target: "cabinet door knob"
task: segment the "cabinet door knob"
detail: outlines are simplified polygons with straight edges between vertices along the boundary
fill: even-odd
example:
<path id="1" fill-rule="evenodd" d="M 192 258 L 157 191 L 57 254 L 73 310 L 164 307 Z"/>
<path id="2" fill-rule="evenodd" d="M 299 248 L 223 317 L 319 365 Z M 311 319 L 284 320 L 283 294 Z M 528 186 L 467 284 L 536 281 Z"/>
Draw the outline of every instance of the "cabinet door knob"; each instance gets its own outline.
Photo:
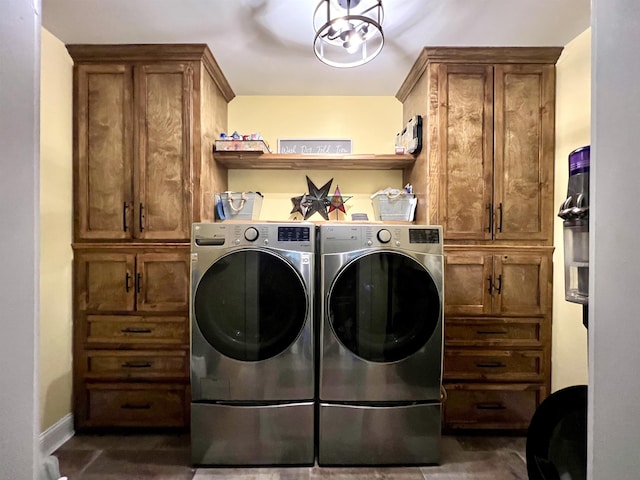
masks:
<path id="1" fill-rule="evenodd" d="M 493 291 L 493 286 L 492 277 L 491 275 L 487 278 L 488 284 L 488 291 L 489 295 L 492 295 Z"/>
<path id="2" fill-rule="evenodd" d="M 131 276 L 129 272 L 126 272 L 125 281 L 125 290 L 127 293 L 130 291 L 131 285 L 130 287 Z"/>
<path id="3" fill-rule="evenodd" d="M 498 229 L 497 227 L 498 232 L 502 232 L 503 226 L 503 205 L 501 202 L 498 207 L 499 214 Z"/>

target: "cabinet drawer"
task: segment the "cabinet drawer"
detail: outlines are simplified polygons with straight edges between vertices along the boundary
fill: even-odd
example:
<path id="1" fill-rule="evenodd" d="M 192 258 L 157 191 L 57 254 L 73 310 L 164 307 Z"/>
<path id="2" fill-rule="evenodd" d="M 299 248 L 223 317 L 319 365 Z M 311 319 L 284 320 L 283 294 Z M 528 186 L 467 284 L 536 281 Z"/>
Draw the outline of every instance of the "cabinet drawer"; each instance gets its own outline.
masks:
<path id="1" fill-rule="evenodd" d="M 88 315 L 86 319 L 87 329 L 87 343 L 94 346 L 102 344 L 114 349 L 119 345 L 162 345 L 183 346 L 188 344 L 188 317 L 175 316 L 165 317 L 101 315 Z"/>
<path id="2" fill-rule="evenodd" d="M 186 351 L 119 351 L 97 350 L 86 352 L 86 378 L 156 379 L 173 378 L 186 379 L 188 375 L 188 357 Z"/>
<path id="3" fill-rule="evenodd" d="M 455 317 L 445 319 L 445 344 L 453 346 L 499 346 L 538 347 L 542 345 L 541 319 L 464 319 Z"/>
<path id="4" fill-rule="evenodd" d="M 87 426 L 130 427 L 182 427 L 186 426 L 187 410 L 186 385 L 108 384 L 87 384 Z"/>
<path id="5" fill-rule="evenodd" d="M 444 404 L 445 428 L 472 429 L 512 429 L 523 430 L 528 428 L 531 419 L 536 409 L 546 394 L 545 388 L 541 385 L 520 384 L 498 385 L 487 384 L 481 385 L 475 384 L 444 384 L 448 396 Z"/>
<path id="6" fill-rule="evenodd" d="M 543 351 L 493 350 L 471 350 L 446 348 L 444 356 L 444 375 L 445 379 L 469 380 L 518 381 L 543 381 Z"/>

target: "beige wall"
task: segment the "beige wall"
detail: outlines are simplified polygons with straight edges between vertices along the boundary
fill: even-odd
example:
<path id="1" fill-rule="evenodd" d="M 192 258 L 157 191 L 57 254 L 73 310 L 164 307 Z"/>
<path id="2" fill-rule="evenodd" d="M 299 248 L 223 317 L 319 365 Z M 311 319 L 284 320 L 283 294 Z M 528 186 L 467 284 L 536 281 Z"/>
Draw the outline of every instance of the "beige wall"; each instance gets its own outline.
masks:
<path id="1" fill-rule="evenodd" d="M 46 30 L 42 29 L 41 63 L 40 192 L 40 358 L 40 409 L 41 427 L 43 431 L 71 412 L 72 366 L 72 251 L 71 247 L 72 235 L 72 62 L 63 44 Z"/>
<path id="2" fill-rule="evenodd" d="M 591 55 L 591 29 L 587 29 L 566 46 L 557 64 L 556 144 L 555 195 L 554 205 L 558 208 L 566 197 L 568 177 L 568 154 L 576 148 L 590 144 Z M 587 332 L 582 323 L 582 306 L 564 300 L 564 265 L 562 220 L 556 216 L 554 227 L 554 241 L 556 248 L 554 256 L 554 287 L 552 385 L 554 391 L 571 385 L 587 383 Z"/>
<path id="3" fill-rule="evenodd" d="M 229 104 L 228 125 L 230 130 L 243 134 L 259 132 L 275 154 L 278 150 L 278 138 L 352 138 L 353 154 L 391 154 L 394 150 L 395 135 L 402 129 L 402 104 L 393 97 L 338 97 L 278 96 L 239 96 Z M 292 208 L 291 197 L 308 192 L 305 174 L 319 188 L 332 178 L 331 195 L 338 186 L 342 195 L 351 197 L 345 204 L 348 220 L 353 212 L 364 212 L 373 220 L 370 194 L 387 187 L 402 188 L 402 176 L 400 171 L 367 171 L 335 170 L 264 171 L 230 170 L 229 175 L 229 189 L 233 191 L 259 191 L 265 195 L 260 220 L 285 220 L 293 218 L 290 214 Z M 314 214 L 309 220 L 323 220 L 319 214 Z M 337 212 L 331 212 L 330 219 L 335 220 Z"/>

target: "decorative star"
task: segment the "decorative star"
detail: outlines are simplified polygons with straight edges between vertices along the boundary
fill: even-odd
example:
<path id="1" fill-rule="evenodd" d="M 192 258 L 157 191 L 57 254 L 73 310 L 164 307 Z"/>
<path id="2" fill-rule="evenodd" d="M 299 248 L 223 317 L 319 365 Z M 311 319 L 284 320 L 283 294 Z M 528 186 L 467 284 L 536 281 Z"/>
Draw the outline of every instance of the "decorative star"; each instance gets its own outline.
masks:
<path id="1" fill-rule="evenodd" d="M 350 196 L 346 197 L 342 196 L 338 186 L 337 185 L 334 195 L 328 197 L 330 202 L 329 209 L 329 213 L 335 210 L 338 210 L 346 214 L 346 210 L 344 204 L 347 201 L 351 198 Z M 338 213 L 336 213 L 336 220 L 338 217 Z"/>
<path id="2" fill-rule="evenodd" d="M 307 183 L 309 192 L 307 196 L 308 204 L 308 208 L 304 216 L 305 221 L 316 212 L 320 214 L 326 221 L 328 218 L 327 208 L 331 203 L 327 196 L 333 179 L 331 179 L 324 185 L 320 189 L 306 176 Z"/>
<path id="3" fill-rule="evenodd" d="M 299 212 L 304 218 L 306 214 L 309 207 L 309 203 L 307 199 L 307 195 L 305 194 L 299 196 L 291 198 L 291 200 L 294 206 L 290 213 L 292 214 Z"/>

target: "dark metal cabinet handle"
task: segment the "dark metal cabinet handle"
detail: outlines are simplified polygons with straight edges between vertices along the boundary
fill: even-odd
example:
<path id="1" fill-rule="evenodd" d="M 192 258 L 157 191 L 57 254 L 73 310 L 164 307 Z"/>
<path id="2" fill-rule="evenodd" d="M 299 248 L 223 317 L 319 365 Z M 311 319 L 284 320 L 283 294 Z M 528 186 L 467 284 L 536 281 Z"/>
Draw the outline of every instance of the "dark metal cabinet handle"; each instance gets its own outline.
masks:
<path id="1" fill-rule="evenodd" d="M 139 293 L 141 292 L 142 286 L 142 274 L 140 273 L 138 273 L 136 279 L 136 292 Z"/>
<path id="2" fill-rule="evenodd" d="M 478 403 L 475 405 L 477 410 L 505 410 L 506 408 L 503 404 L 498 402 L 492 403 L 486 402 L 488 403 Z"/>
<path id="3" fill-rule="evenodd" d="M 125 289 L 127 293 L 129 292 L 131 287 L 130 283 L 131 279 L 131 276 L 129 272 L 126 272 L 125 283 Z"/>
<path id="4" fill-rule="evenodd" d="M 497 294 L 501 294 L 502 282 L 502 275 L 501 273 L 498 277 L 498 283 L 497 287 L 495 287 Z"/>
<path id="5" fill-rule="evenodd" d="M 149 362 L 140 362 L 128 361 L 121 364 L 122 368 L 149 368 L 153 365 Z"/>
<path id="6" fill-rule="evenodd" d="M 475 366 L 479 368 L 502 368 L 507 366 L 504 363 L 497 361 L 493 362 L 479 362 L 475 363 Z"/>
<path id="7" fill-rule="evenodd" d="M 488 232 L 490 232 L 492 231 L 493 221 L 493 208 L 491 203 L 489 203 L 488 205 L 487 203 L 486 209 L 488 210 L 488 214 L 489 218 L 488 226 L 485 230 Z"/>
<path id="8" fill-rule="evenodd" d="M 142 328 L 128 327 L 121 330 L 122 333 L 128 333 L 145 334 L 153 332 L 151 331 L 153 330 L 146 328 Z"/>
<path id="9" fill-rule="evenodd" d="M 493 292 L 493 287 L 492 276 L 490 276 L 487 278 L 488 284 L 488 292 L 491 296 Z"/>
<path id="10" fill-rule="evenodd" d="M 123 202 L 123 210 L 122 215 L 123 227 L 123 231 L 125 231 L 126 232 L 128 228 L 127 221 L 127 217 L 128 207 L 127 202 Z"/>
<path id="11" fill-rule="evenodd" d="M 499 214 L 498 231 L 498 232 L 502 232 L 503 224 L 503 205 L 501 202 L 498 207 Z"/>
<path id="12" fill-rule="evenodd" d="M 140 410 L 147 410 L 151 408 L 151 403 L 139 404 L 126 403 L 121 405 L 122 410 L 123 409 Z"/>
<path id="13" fill-rule="evenodd" d="M 144 229 L 144 224 L 143 226 L 144 220 L 144 207 L 142 203 L 140 203 L 139 208 L 139 228 L 141 233 Z"/>
<path id="14" fill-rule="evenodd" d="M 505 330 L 477 330 L 476 333 L 480 335 L 506 335 L 508 332 Z"/>

